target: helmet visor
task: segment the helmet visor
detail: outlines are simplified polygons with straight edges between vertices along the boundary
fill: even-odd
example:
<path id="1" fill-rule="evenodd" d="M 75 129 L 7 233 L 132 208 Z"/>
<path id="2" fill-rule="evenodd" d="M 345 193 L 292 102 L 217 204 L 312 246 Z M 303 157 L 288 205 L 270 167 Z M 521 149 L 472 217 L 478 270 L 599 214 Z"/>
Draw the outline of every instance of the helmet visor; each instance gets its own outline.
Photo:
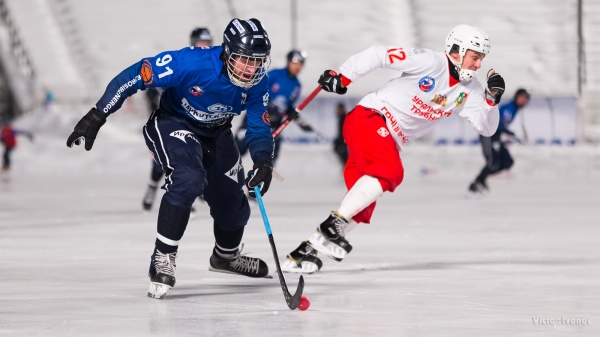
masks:
<path id="1" fill-rule="evenodd" d="M 269 55 L 258 57 L 244 55 L 236 53 L 231 53 L 227 61 L 228 72 L 230 79 L 233 84 L 241 87 L 248 88 L 260 82 L 261 80 L 266 74 L 270 66 L 271 60 Z"/>

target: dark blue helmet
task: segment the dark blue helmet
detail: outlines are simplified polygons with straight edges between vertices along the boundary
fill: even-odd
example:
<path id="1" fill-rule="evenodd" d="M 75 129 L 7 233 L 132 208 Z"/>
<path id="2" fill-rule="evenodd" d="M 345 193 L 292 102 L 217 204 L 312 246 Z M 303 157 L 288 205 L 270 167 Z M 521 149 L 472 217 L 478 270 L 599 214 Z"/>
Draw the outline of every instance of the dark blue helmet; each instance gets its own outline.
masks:
<path id="1" fill-rule="evenodd" d="M 200 27 L 193 29 L 190 35 L 190 46 L 194 46 L 198 42 L 207 42 L 211 44 L 212 46 L 213 37 L 208 28 L 203 27 Z"/>
<path id="2" fill-rule="evenodd" d="M 306 59 L 307 55 L 307 53 L 306 52 L 301 50 L 294 49 L 287 53 L 287 61 L 297 63 L 297 62 L 304 63 Z"/>
<path id="3" fill-rule="evenodd" d="M 223 35 L 223 49 L 222 60 L 227 66 L 228 74 L 230 79 L 233 84 L 241 87 L 248 88 L 258 83 L 265 76 L 270 64 L 270 57 L 271 43 L 265 30 L 259 20 L 253 18 L 248 20 L 234 19 L 227 25 Z"/>

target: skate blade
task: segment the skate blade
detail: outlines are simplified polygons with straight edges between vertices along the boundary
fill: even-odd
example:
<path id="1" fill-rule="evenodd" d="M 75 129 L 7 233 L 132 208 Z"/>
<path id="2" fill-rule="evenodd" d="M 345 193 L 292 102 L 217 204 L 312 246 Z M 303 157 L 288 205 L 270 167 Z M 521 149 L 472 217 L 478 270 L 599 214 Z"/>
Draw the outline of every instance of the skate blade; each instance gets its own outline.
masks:
<path id="1" fill-rule="evenodd" d="M 336 261 L 340 262 L 346 257 L 347 253 L 344 249 L 328 240 L 317 230 L 311 237 L 309 240 L 311 246 L 319 252 Z"/>
<path id="2" fill-rule="evenodd" d="M 218 269 L 211 267 L 209 267 L 209 271 L 222 273 L 235 275 L 248 277 L 253 278 L 263 278 L 272 279 L 273 277 L 272 275 L 268 274 L 265 276 L 259 277 L 255 277 L 244 275 L 242 274 L 229 271 Z"/>
<path id="3" fill-rule="evenodd" d="M 282 272 L 288 273 L 307 274 L 312 274 L 320 270 L 318 265 L 312 262 L 305 261 L 301 262 L 299 267 L 297 262 L 292 259 L 286 258 L 286 260 L 281 264 L 281 268 Z"/>
<path id="4" fill-rule="evenodd" d="M 150 287 L 149 287 L 147 296 L 152 298 L 159 299 L 164 299 L 169 289 L 173 288 L 172 287 L 168 285 L 160 283 L 151 282 Z"/>

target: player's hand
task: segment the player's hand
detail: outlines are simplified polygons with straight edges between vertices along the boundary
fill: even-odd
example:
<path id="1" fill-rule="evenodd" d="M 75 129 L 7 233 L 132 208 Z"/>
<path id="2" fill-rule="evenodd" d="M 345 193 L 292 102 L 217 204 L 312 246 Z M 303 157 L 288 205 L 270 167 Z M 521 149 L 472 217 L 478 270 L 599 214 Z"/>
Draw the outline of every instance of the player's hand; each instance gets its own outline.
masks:
<path id="1" fill-rule="evenodd" d="M 328 92 L 334 92 L 341 95 L 345 94 L 348 88 L 343 86 L 341 78 L 341 74 L 336 74 L 336 72 L 332 70 L 326 70 L 320 77 L 318 81 L 322 89 Z"/>
<path id="2" fill-rule="evenodd" d="M 503 78 L 500 74 L 496 73 L 494 69 L 490 69 L 487 74 L 487 86 L 485 90 L 485 96 L 488 101 L 493 104 L 498 104 L 505 90 L 505 82 Z"/>
<path id="3" fill-rule="evenodd" d="M 104 114 L 97 111 L 96 108 L 92 108 L 75 126 L 74 130 L 68 138 L 67 143 L 67 147 L 73 147 L 73 145 L 80 145 L 83 139 L 85 143 L 85 148 L 87 151 L 91 150 L 95 139 L 100 128 L 106 121 L 106 117 Z"/>
<path id="4" fill-rule="evenodd" d="M 272 179 L 273 166 L 270 160 L 266 160 L 258 163 L 254 163 L 253 170 L 249 172 L 246 181 L 246 185 L 249 191 L 249 197 L 256 198 L 254 187 L 259 186 L 261 193 L 263 197 L 268 190 Z"/>

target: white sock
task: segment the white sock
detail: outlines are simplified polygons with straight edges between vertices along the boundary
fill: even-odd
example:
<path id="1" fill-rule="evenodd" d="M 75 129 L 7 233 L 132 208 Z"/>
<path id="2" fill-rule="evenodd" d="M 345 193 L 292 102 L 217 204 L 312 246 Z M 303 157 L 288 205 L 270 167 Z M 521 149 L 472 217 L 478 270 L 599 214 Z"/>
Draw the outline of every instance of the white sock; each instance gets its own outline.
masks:
<path id="1" fill-rule="evenodd" d="M 377 200 L 383 193 L 383 189 L 377 178 L 365 175 L 360 178 L 348 192 L 343 199 L 337 212 L 346 219 L 350 221 L 352 217 Z"/>

